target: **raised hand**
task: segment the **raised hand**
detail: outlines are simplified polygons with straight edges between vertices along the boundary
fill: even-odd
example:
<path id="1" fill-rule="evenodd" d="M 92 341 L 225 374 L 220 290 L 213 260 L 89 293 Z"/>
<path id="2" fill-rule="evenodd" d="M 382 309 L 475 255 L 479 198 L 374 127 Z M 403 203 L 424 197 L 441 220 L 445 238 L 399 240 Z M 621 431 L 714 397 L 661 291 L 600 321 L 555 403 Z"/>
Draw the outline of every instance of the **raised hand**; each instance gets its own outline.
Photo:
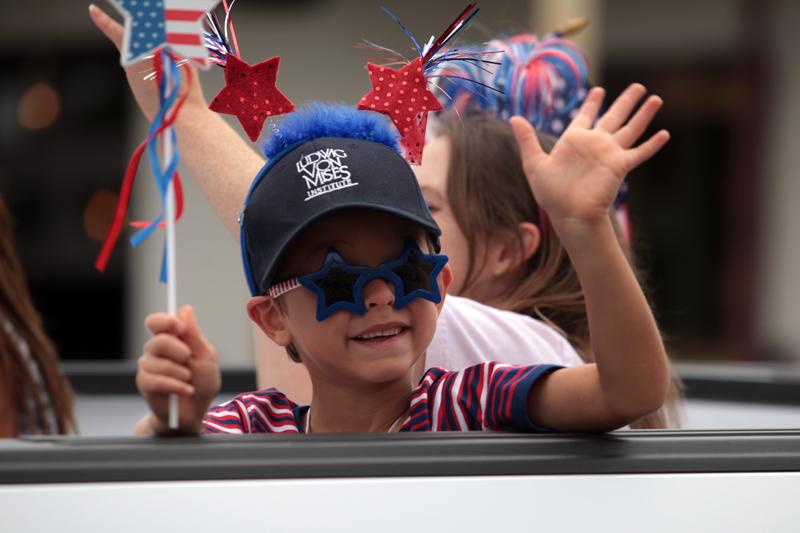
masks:
<path id="1" fill-rule="evenodd" d="M 213 399 L 219 391 L 221 378 L 215 350 L 202 336 L 191 307 L 183 306 L 176 317 L 162 312 L 147 316 L 146 325 L 154 336 L 144 345 L 144 353 L 139 359 L 136 379 L 137 387 L 151 409 L 153 417 L 151 430 L 157 433 L 168 433 L 168 398 L 170 394 L 179 394 L 179 431 L 195 433 L 201 429 L 202 418 Z"/>
<path id="2" fill-rule="evenodd" d="M 543 151 L 531 125 L 522 117 L 513 117 L 510 122 L 519 145 L 524 169 L 536 200 L 546 211 L 562 240 L 579 235 L 597 225 L 607 223 L 609 211 L 625 175 L 659 151 L 669 139 L 668 131 L 662 130 L 637 146 L 633 146 L 644 132 L 663 103 L 658 96 L 650 96 L 631 117 L 632 111 L 647 91 L 641 84 L 631 84 L 616 100 L 600 119 L 596 120 L 604 95 L 604 89 L 595 88 L 590 91 L 578 113 L 548 155 Z"/>
<path id="3" fill-rule="evenodd" d="M 137 103 L 149 121 L 153 119 L 158 110 L 158 97 L 155 80 L 144 80 L 148 72 L 152 70 L 152 62 L 144 61 L 125 69 L 129 85 Z M 98 7 L 91 3 L 89 7 L 89 15 L 95 25 L 114 45 L 120 52 L 124 33 L 123 26 L 114 20 Z M 202 90 L 198 81 L 197 70 L 189 64 L 184 64 L 181 69 L 182 82 L 180 87 L 188 87 L 189 94 L 185 105 L 194 105 L 207 106 Z M 192 83 L 188 85 L 187 68 L 192 70 Z"/>

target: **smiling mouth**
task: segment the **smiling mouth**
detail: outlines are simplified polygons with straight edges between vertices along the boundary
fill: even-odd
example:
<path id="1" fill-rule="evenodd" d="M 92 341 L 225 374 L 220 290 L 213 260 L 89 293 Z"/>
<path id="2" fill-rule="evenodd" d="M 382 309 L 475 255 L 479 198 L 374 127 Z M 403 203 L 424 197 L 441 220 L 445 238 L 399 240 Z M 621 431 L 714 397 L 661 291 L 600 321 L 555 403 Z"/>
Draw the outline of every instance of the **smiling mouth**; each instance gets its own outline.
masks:
<path id="1" fill-rule="evenodd" d="M 352 338 L 362 342 L 377 343 L 386 341 L 394 338 L 408 330 L 408 327 L 394 327 L 363 334 Z"/>

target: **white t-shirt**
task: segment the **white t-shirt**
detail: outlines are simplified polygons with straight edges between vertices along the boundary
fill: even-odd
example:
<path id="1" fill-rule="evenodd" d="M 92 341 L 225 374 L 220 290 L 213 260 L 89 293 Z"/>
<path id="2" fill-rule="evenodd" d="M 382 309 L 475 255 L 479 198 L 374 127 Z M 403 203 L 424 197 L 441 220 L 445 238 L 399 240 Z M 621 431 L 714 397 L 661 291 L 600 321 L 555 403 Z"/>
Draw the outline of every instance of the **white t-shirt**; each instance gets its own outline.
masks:
<path id="1" fill-rule="evenodd" d="M 544 323 L 528 316 L 509 311 L 499 310 L 470 299 L 448 295 L 438 321 L 434 337 L 427 351 L 425 364 L 426 368 L 439 367 L 456 371 L 487 361 L 496 361 L 512 365 L 555 364 L 569 367 L 583 364 L 582 360 L 566 339 L 555 330 Z"/>

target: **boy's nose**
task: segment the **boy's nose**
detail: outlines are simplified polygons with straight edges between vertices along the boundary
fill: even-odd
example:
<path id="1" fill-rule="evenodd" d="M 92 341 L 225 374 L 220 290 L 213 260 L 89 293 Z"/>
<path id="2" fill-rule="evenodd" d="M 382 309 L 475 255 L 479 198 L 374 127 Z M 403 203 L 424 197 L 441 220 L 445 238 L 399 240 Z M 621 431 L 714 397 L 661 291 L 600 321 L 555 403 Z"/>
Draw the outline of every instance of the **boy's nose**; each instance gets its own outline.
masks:
<path id="1" fill-rule="evenodd" d="M 395 299 L 394 286 L 383 279 L 378 278 L 371 281 L 363 288 L 363 295 L 365 307 L 369 309 L 381 306 L 393 306 Z"/>

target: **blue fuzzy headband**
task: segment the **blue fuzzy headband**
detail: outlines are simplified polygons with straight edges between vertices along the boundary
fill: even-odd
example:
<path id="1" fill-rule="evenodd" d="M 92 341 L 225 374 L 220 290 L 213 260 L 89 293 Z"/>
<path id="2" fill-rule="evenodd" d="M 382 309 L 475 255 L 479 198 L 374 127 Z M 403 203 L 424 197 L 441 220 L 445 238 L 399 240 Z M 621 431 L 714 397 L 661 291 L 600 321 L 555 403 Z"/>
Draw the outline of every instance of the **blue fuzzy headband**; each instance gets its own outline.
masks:
<path id="1" fill-rule="evenodd" d="M 275 129 L 270 137 L 263 145 L 263 152 L 267 159 L 271 159 L 288 148 L 322 137 L 333 137 L 366 140 L 386 145 L 401 155 L 398 133 L 385 116 L 367 111 L 361 111 L 343 104 L 325 104 L 316 102 L 287 116 Z"/>

